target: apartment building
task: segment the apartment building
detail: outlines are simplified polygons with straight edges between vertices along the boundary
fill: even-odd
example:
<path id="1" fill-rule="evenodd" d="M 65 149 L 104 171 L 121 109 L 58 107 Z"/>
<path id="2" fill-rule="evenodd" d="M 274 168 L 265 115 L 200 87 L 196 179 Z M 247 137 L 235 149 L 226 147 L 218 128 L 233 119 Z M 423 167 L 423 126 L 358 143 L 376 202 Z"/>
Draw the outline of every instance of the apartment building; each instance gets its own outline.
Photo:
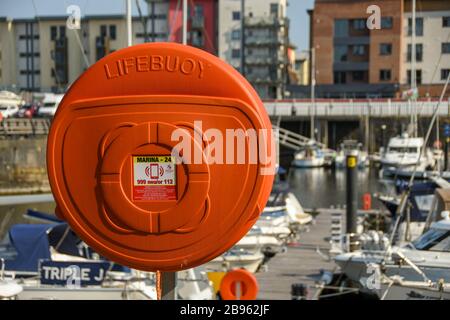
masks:
<path id="1" fill-rule="evenodd" d="M 316 59 L 315 68 L 311 67 L 311 73 L 315 72 L 317 97 L 332 98 L 374 98 L 381 97 L 388 98 L 401 97 L 403 91 L 411 87 L 412 16 L 410 0 L 389 0 L 367 1 L 337 0 L 316 0 L 314 9 L 310 11 L 310 48 L 314 49 Z M 416 36 L 416 72 L 419 92 L 421 96 L 438 96 L 442 87 L 443 78 L 450 67 L 450 54 L 445 53 L 450 49 L 447 44 L 449 32 L 448 21 L 450 2 L 435 0 L 417 0 Z M 372 12 L 366 12 L 375 3 L 381 10 L 380 22 L 381 29 L 367 27 L 367 21 Z M 289 88 L 295 97 L 309 97 L 309 88 L 302 86 L 293 86 Z M 435 68 L 439 74 L 433 78 Z"/>
<path id="2" fill-rule="evenodd" d="M 0 80 L 0 86 L 24 91 L 63 91 L 89 66 L 106 55 L 127 45 L 126 18 L 124 14 L 114 15 L 109 14 L 93 15 L 87 13 L 82 16 L 80 29 L 74 30 L 67 27 L 67 15 L 53 16 L 42 16 L 10 20 L 0 17 L 0 57 L 2 76 Z M 232 65 L 248 78 L 262 98 L 284 98 L 288 70 L 287 52 L 289 47 L 288 34 L 289 21 L 286 17 L 287 0 L 188 0 L 187 43 L 217 55 Z M 147 5 L 140 10 L 140 14 L 134 14 L 132 21 L 133 44 L 148 42 L 182 42 L 182 0 L 148 0 Z M 14 61 L 13 67 L 5 65 L 5 61 Z"/>
<path id="3" fill-rule="evenodd" d="M 288 35 L 289 27 L 289 22 L 286 16 L 287 0 L 219 0 L 219 56 L 230 63 L 246 77 L 262 98 L 283 98 L 288 75 L 287 66 L 287 53 L 289 45 Z"/>
<path id="4" fill-rule="evenodd" d="M 416 46 L 415 50 L 416 70 L 416 80 L 420 96 L 430 95 L 435 97 L 440 95 L 444 84 L 450 72 L 450 1 L 418 1 L 416 15 Z M 401 75 L 401 82 L 403 90 L 411 85 L 412 76 L 411 72 L 412 66 L 412 23 L 411 0 L 405 3 L 405 8 L 403 20 L 402 54 L 401 59 L 402 68 Z"/>

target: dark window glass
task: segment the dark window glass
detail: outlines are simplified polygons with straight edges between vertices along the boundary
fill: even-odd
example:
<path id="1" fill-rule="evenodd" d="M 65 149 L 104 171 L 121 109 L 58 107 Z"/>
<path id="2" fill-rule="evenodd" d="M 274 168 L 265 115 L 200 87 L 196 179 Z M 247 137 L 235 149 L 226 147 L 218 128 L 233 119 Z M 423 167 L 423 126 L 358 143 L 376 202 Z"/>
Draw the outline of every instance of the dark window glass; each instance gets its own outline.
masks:
<path id="1" fill-rule="evenodd" d="M 240 20 L 241 18 L 240 12 L 238 11 L 233 11 L 232 14 L 232 19 L 235 20 Z"/>
<path id="2" fill-rule="evenodd" d="M 344 72 L 334 72 L 334 83 L 337 84 L 345 84 L 346 82 L 346 73 Z"/>
<path id="3" fill-rule="evenodd" d="M 274 3 L 270 4 L 270 13 L 275 16 L 278 16 L 279 12 L 279 5 L 277 3 Z"/>
<path id="4" fill-rule="evenodd" d="M 50 29 L 51 40 L 53 41 L 56 40 L 57 36 L 57 27 L 55 26 L 51 26 Z"/>
<path id="5" fill-rule="evenodd" d="M 197 4 L 195 4 L 194 9 L 194 16 L 198 17 L 202 17 L 204 16 L 203 5 Z"/>
<path id="6" fill-rule="evenodd" d="M 387 81 L 391 80 L 391 70 L 387 69 L 383 69 L 381 70 L 380 71 L 380 81 Z"/>
<path id="7" fill-rule="evenodd" d="M 241 36 L 241 31 L 239 30 L 233 30 L 231 36 L 232 40 L 240 40 Z"/>
<path id="8" fill-rule="evenodd" d="M 416 70 L 416 82 L 419 86 L 422 82 L 422 70 Z M 407 70 L 407 81 L 410 86 L 412 81 L 411 76 L 411 70 Z"/>
<path id="9" fill-rule="evenodd" d="M 338 45 L 334 47 L 334 61 L 337 62 L 342 62 L 347 61 L 348 55 L 348 46 L 344 45 Z"/>
<path id="10" fill-rule="evenodd" d="M 239 49 L 233 49 L 232 52 L 232 58 L 240 58 L 241 54 L 241 50 Z"/>
<path id="11" fill-rule="evenodd" d="M 441 80 L 447 80 L 448 76 L 450 72 L 450 69 L 441 69 Z"/>
<path id="12" fill-rule="evenodd" d="M 366 27 L 366 20 L 364 19 L 355 19 L 352 21 L 353 29 L 358 30 L 364 30 Z"/>
<path id="13" fill-rule="evenodd" d="M 117 35 L 116 34 L 116 26 L 114 25 L 110 25 L 109 28 L 109 35 L 112 40 L 115 40 Z"/>
<path id="14" fill-rule="evenodd" d="M 344 37 L 348 36 L 349 25 L 349 21 L 346 19 L 336 19 L 334 25 L 334 36 L 337 37 Z"/>
<path id="15" fill-rule="evenodd" d="M 59 35 L 60 38 L 64 38 L 66 37 L 66 33 L 65 30 L 66 32 L 65 26 L 60 26 L 59 29 L 60 34 Z"/>
<path id="16" fill-rule="evenodd" d="M 380 45 L 380 55 L 391 55 L 392 53 L 392 44 L 390 43 L 383 43 L 381 44 Z"/>
<path id="17" fill-rule="evenodd" d="M 422 17 L 418 17 L 417 19 L 416 17 L 416 36 L 423 36 L 424 31 L 423 24 L 423 19 Z M 409 18 L 408 21 L 408 36 L 411 36 L 412 34 L 412 18 Z"/>
<path id="18" fill-rule="evenodd" d="M 416 60 L 417 62 L 421 62 L 423 59 L 423 45 L 421 44 L 416 44 Z M 412 54 L 412 45 L 410 44 L 408 44 L 407 55 L 407 60 L 409 63 L 412 59 L 411 52 Z"/>
<path id="19" fill-rule="evenodd" d="M 450 27 L 450 16 L 445 16 L 444 18 L 443 16 L 442 26 L 445 27 Z"/>
<path id="20" fill-rule="evenodd" d="M 384 29 L 392 29 L 393 25 L 393 18 L 391 17 L 383 17 L 381 20 L 381 28 Z"/>
<path id="21" fill-rule="evenodd" d="M 353 71 L 352 74 L 352 79 L 355 81 L 360 81 L 364 80 L 364 74 L 366 74 L 362 71 Z"/>
<path id="22" fill-rule="evenodd" d="M 101 25 L 100 28 L 100 36 L 102 37 L 106 37 L 107 35 L 107 29 L 106 25 Z"/>
<path id="23" fill-rule="evenodd" d="M 352 48 L 352 54 L 356 56 L 361 56 L 365 55 L 366 51 L 365 50 L 365 46 L 363 45 L 354 45 Z"/>
<path id="24" fill-rule="evenodd" d="M 450 54 L 450 42 L 446 42 L 448 43 L 442 43 L 442 53 L 445 54 Z"/>

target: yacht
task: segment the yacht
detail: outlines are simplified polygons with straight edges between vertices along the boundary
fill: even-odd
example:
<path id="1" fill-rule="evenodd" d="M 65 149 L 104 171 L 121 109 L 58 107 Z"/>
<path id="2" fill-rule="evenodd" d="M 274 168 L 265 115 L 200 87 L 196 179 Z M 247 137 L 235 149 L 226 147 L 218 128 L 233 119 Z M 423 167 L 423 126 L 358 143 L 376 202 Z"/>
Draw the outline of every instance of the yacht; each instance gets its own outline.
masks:
<path id="1" fill-rule="evenodd" d="M 253 253 L 241 248 L 235 248 L 235 247 L 230 250 L 212 260 L 208 262 L 204 265 L 205 269 L 209 272 L 226 272 L 230 270 L 237 269 L 245 269 L 250 272 L 256 273 L 262 264 L 264 260 L 264 255 L 260 252 L 255 252 Z"/>
<path id="2" fill-rule="evenodd" d="M 407 133 L 390 139 L 386 151 L 382 153 L 380 161 L 384 171 L 388 174 L 398 171 L 413 171 L 414 167 L 417 165 L 416 171 L 421 172 L 425 171 L 429 168 L 434 166 L 435 161 L 432 152 L 430 148 L 425 148 L 423 154 L 419 154 L 424 147 L 424 139 L 419 137 L 415 138 L 409 137 Z"/>
<path id="3" fill-rule="evenodd" d="M 0 298 L 27 300 L 39 299 L 90 300 L 153 300 L 157 299 L 156 290 L 156 279 L 154 273 L 143 272 L 118 265 L 101 257 L 83 242 L 78 237 L 65 222 L 40 224 L 23 224 L 13 225 L 0 245 Z M 178 272 L 178 299 L 213 299 L 213 291 L 204 269 L 198 268 Z M 46 214 L 40 214 L 41 219 Z"/>
<path id="4" fill-rule="evenodd" d="M 293 159 L 292 166 L 300 168 L 309 168 L 322 167 L 326 164 L 326 160 L 324 151 L 317 146 L 314 141 L 312 141 L 302 149 L 295 154 Z"/>
<path id="5" fill-rule="evenodd" d="M 235 248 L 242 249 L 246 250 L 252 253 L 262 252 L 266 257 L 273 257 L 278 253 L 284 250 L 284 245 L 282 241 L 274 236 L 264 234 L 261 228 L 257 226 L 253 226 L 246 236 L 239 241 L 235 246 Z"/>
<path id="6" fill-rule="evenodd" d="M 357 142 L 352 140 L 350 141 L 345 141 L 341 145 L 339 152 L 337 152 L 335 159 L 335 167 L 340 169 L 346 167 L 346 150 L 350 148 L 356 150 L 358 150 L 358 160 L 357 164 L 358 168 L 362 169 L 367 167 L 370 163 L 369 160 L 369 156 L 367 151 L 363 150 L 362 145 L 361 143 L 357 143 Z"/>
<path id="7" fill-rule="evenodd" d="M 450 220 L 448 211 L 443 211 L 442 220 L 432 223 L 427 231 L 415 240 L 403 246 L 389 246 L 384 250 L 362 250 L 339 255 L 334 258 L 344 274 L 351 280 L 360 285 L 362 290 L 377 294 L 380 298 L 403 299 L 424 297 L 429 298 L 436 297 L 445 293 L 448 298 L 448 283 L 450 283 Z M 378 287 L 371 281 L 375 275 L 379 275 Z M 390 294 L 387 290 L 392 290 Z"/>

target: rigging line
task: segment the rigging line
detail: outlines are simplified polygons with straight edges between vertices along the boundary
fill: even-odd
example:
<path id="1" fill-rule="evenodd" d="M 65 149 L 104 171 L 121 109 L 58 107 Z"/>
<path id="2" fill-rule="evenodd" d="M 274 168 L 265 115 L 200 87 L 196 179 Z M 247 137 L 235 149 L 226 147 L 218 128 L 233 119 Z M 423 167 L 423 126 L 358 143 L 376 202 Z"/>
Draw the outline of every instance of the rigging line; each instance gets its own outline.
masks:
<path id="1" fill-rule="evenodd" d="M 147 20 L 142 14 L 141 8 L 139 2 L 139 0 L 137 0 L 135 1 L 139 16 L 144 30 L 144 42 L 149 42 L 149 38 L 147 30 Z M 154 16 L 155 14 L 152 10 L 152 15 Z M 153 16 L 152 19 L 154 19 Z M 154 30 L 151 31 L 154 32 Z"/>
<path id="2" fill-rule="evenodd" d="M 87 68 L 91 67 L 90 66 L 89 58 L 87 56 L 85 52 L 85 49 L 82 42 L 79 34 L 78 29 L 70 29 L 68 30 L 72 30 L 75 36 L 77 43 L 78 47 L 80 48 L 81 54 L 83 57 L 84 63 L 86 67 Z M 89 0 L 86 0 L 84 7 L 84 9 L 86 9 L 88 1 Z M 80 33 L 81 31 L 81 11 L 80 13 Z M 64 0 L 65 7 L 67 8 L 67 0 Z"/>
<path id="3" fill-rule="evenodd" d="M 425 152 L 426 146 L 430 137 L 432 129 L 436 120 L 438 113 L 439 108 L 443 100 L 449 84 L 450 80 L 450 74 L 449 72 L 447 79 L 443 88 L 440 96 L 439 101 L 434 109 L 432 118 L 429 125 L 424 141 L 424 145 L 419 151 L 419 156 L 417 161 L 415 165 L 407 187 L 402 195 L 401 201 L 398 207 L 397 213 L 397 217 L 391 236 L 390 246 L 392 245 L 392 241 L 404 212 L 406 205 L 406 201 L 414 180 L 418 165 L 420 161 L 421 155 Z"/>

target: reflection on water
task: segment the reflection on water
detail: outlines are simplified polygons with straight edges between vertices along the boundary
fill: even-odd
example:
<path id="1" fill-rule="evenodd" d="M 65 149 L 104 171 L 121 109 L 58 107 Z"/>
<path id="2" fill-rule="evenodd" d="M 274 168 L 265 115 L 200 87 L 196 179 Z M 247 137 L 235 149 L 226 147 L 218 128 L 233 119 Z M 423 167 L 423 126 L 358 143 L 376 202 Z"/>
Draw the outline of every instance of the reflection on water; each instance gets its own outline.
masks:
<path id="1" fill-rule="evenodd" d="M 293 191 L 299 199 L 303 207 L 308 208 L 323 208 L 332 206 L 345 205 L 346 179 L 345 169 L 338 169 L 320 168 L 308 169 L 292 168 L 289 173 L 289 181 Z M 358 170 L 358 199 L 360 208 L 362 205 L 362 198 L 363 194 L 368 193 L 372 194 L 376 192 L 385 193 L 393 193 L 393 182 L 385 180 L 380 180 L 378 176 L 378 170 L 374 168 L 369 168 L 362 170 Z M 371 206 L 376 208 L 382 206 L 374 199 Z"/>

